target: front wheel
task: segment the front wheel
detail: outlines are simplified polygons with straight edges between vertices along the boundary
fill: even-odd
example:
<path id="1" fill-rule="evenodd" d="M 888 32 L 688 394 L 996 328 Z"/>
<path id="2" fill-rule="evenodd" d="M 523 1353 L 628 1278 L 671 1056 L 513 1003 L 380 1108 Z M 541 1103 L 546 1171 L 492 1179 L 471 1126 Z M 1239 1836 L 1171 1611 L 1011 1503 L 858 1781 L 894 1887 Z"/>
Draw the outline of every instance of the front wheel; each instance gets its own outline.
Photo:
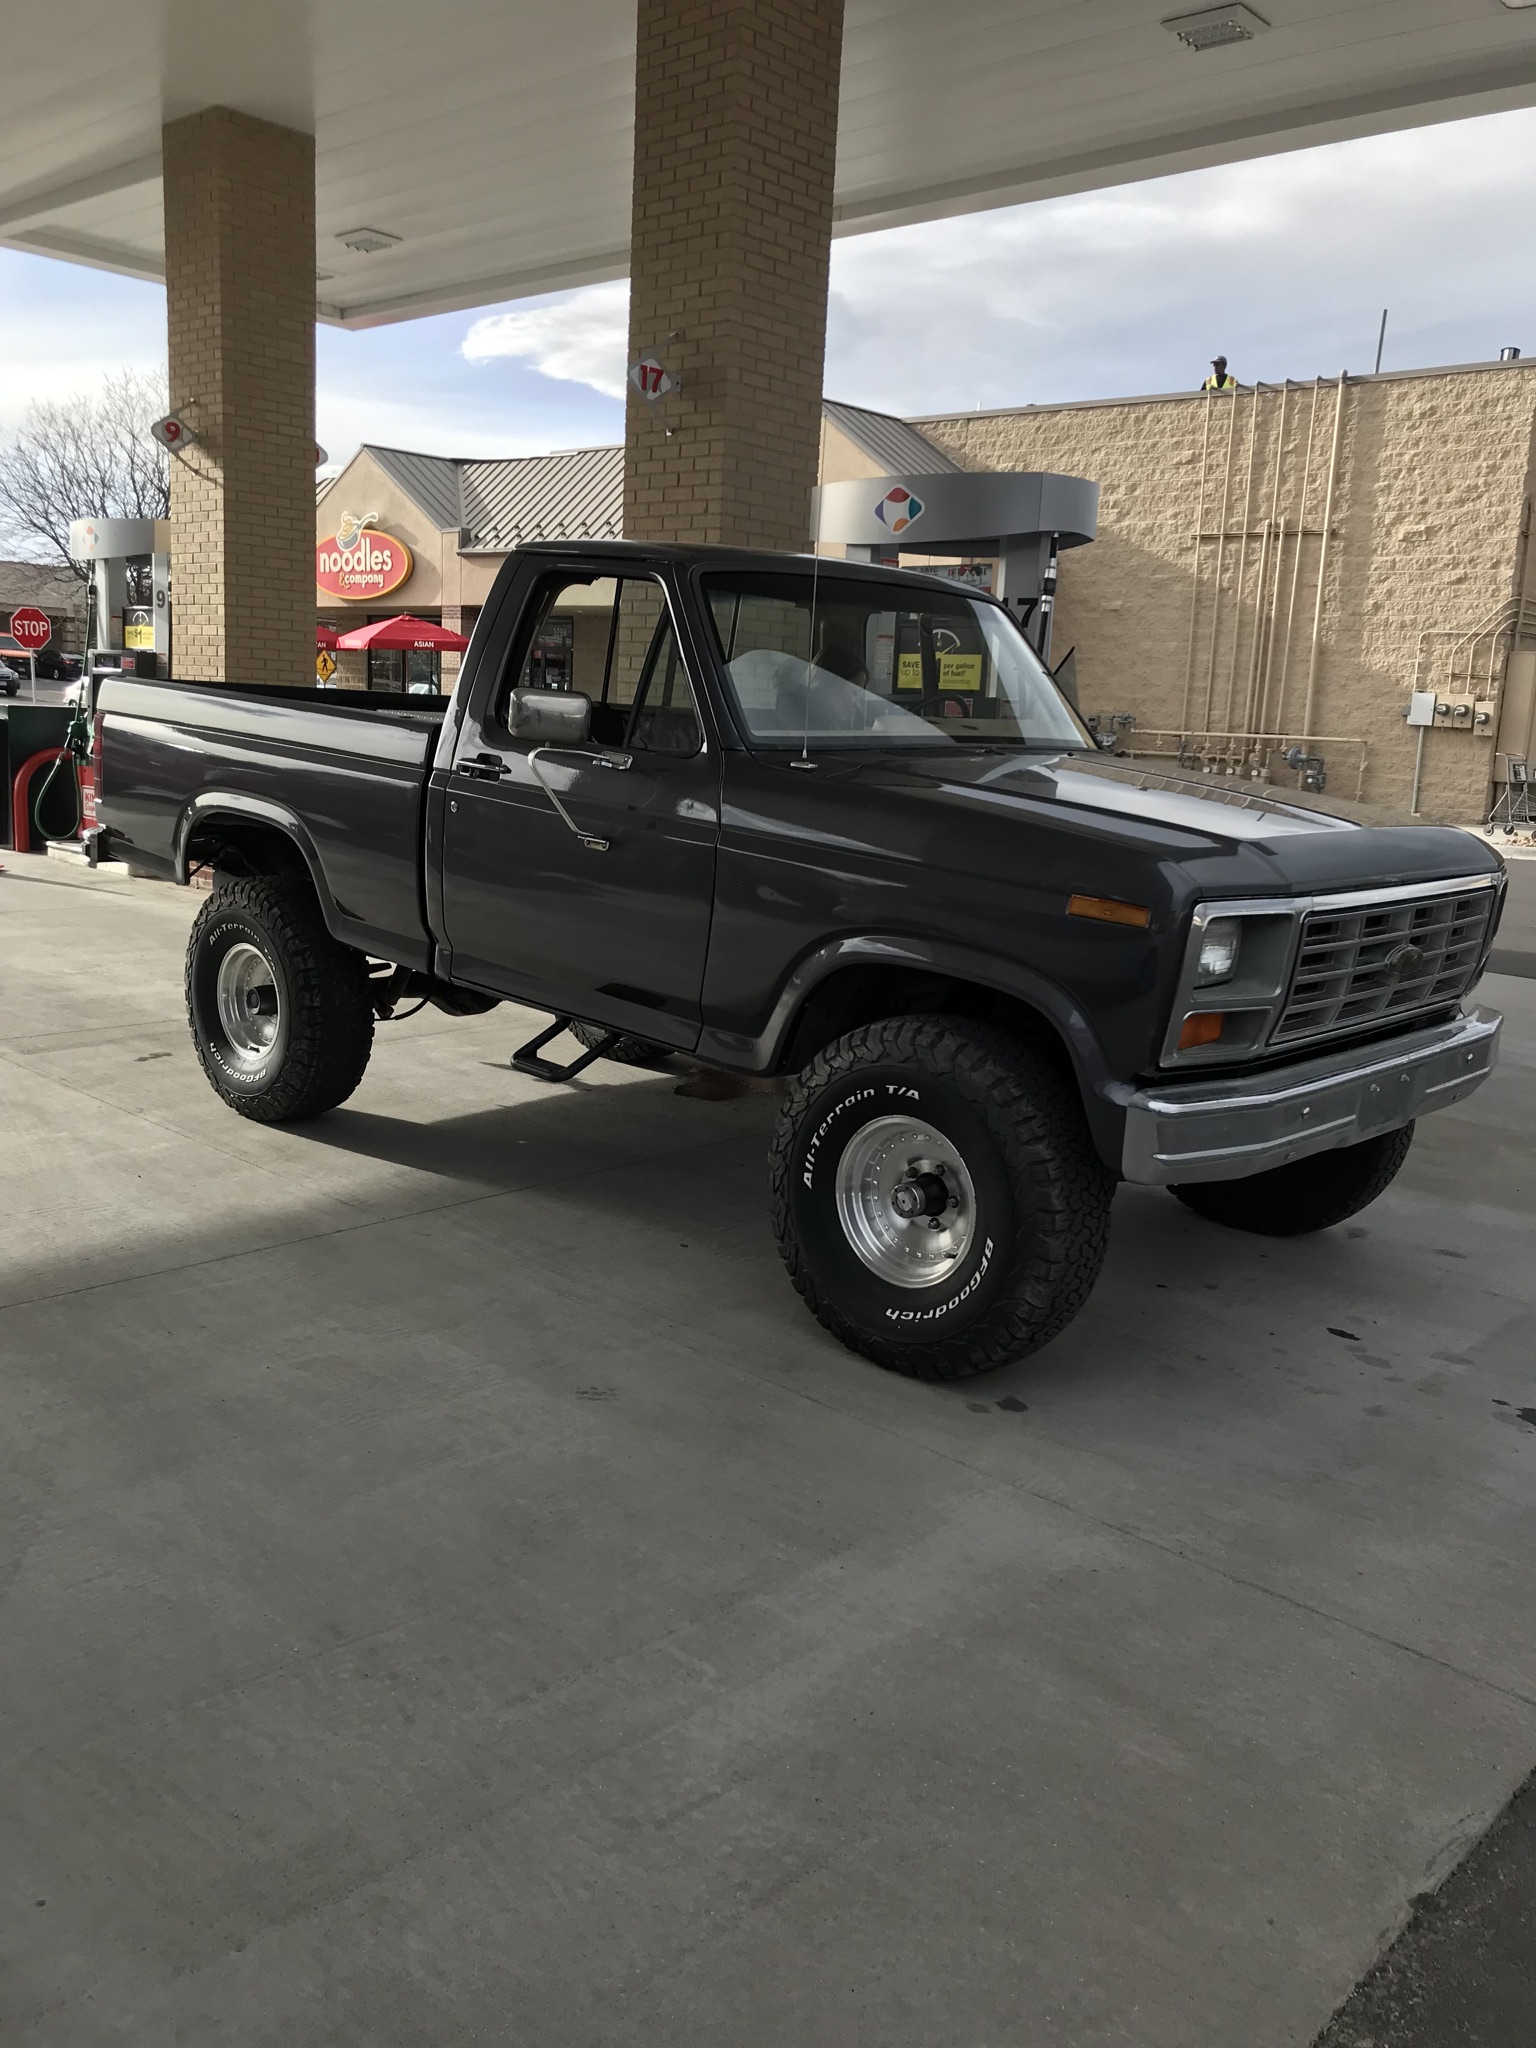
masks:
<path id="1" fill-rule="evenodd" d="M 1114 1179 L 1094 1149 L 1074 1087 L 1038 1054 L 1005 1032 L 961 1018 L 922 1016 L 887 1020 L 854 1031 L 825 1049 L 788 1087 L 769 1154 L 772 1210 L 777 1243 L 792 1283 L 824 1326 L 845 1344 L 884 1367 L 927 1380 L 958 1379 L 1025 1356 L 1056 1337 L 1084 1306 L 1104 1258 Z"/>
<path id="2" fill-rule="evenodd" d="M 185 983 L 189 1022 L 199 1060 L 213 1088 L 228 1105 L 247 1118 L 270 1123 L 304 1120 L 337 1106 L 355 1090 L 369 1061 L 374 1019 L 365 958 L 332 938 L 309 891 L 276 878 L 222 879 L 194 922 L 188 946 Z"/>
<path id="3" fill-rule="evenodd" d="M 1401 1129 L 1378 1135 L 1351 1146 L 1323 1152 L 1244 1179 L 1173 1185 L 1168 1191 L 1199 1215 L 1233 1229 L 1279 1237 L 1308 1234 L 1339 1224 L 1365 1208 L 1387 1189 L 1407 1157 L 1415 1128 L 1411 1122 Z"/>

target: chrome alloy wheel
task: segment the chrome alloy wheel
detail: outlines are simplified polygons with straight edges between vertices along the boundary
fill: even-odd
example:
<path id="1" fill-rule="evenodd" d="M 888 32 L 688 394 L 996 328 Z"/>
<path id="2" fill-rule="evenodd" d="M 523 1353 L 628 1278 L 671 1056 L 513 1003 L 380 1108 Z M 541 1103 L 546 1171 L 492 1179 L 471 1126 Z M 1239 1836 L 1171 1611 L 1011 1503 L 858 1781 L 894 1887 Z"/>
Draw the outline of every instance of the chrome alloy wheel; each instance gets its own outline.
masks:
<path id="1" fill-rule="evenodd" d="M 848 1141 L 836 1170 L 835 1189 L 838 1214 L 847 1241 L 863 1264 L 888 1284 L 913 1289 L 936 1285 L 950 1277 L 969 1250 L 976 1228 L 976 1197 L 971 1177 L 955 1144 L 930 1127 L 907 1117 L 884 1117 L 865 1125 Z"/>
<path id="2" fill-rule="evenodd" d="M 270 1057 L 284 1031 L 285 1019 L 275 972 L 265 957 L 254 945 L 243 942 L 232 946 L 219 963 L 215 992 L 218 1017 L 232 1063 L 253 1069 L 262 1066 Z"/>

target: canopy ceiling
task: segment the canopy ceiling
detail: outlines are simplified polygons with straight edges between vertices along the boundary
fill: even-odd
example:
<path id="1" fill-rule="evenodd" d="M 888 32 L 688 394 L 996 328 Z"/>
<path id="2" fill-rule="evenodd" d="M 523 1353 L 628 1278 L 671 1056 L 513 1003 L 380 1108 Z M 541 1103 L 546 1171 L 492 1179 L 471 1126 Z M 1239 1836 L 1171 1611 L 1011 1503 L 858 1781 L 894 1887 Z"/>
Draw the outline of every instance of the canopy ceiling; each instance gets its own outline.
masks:
<path id="1" fill-rule="evenodd" d="M 219 102 L 317 135 L 319 317 L 359 327 L 624 275 L 627 269 L 635 0 L 188 0 L 8 0 L 0 85 L 0 242 L 150 278 L 163 271 L 158 142 L 163 120 Z M 1251 41 L 1194 52 L 1163 21 L 1187 5 L 1128 0 L 848 0 L 836 205 L 838 232 L 848 233 L 1093 187 L 1329 140 L 1536 102 L 1536 7 L 1495 0 L 1253 0 L 1262 28 Z M 371 254 L 350 250 L 340 237 L 364 227 L 400 238 Z"/>

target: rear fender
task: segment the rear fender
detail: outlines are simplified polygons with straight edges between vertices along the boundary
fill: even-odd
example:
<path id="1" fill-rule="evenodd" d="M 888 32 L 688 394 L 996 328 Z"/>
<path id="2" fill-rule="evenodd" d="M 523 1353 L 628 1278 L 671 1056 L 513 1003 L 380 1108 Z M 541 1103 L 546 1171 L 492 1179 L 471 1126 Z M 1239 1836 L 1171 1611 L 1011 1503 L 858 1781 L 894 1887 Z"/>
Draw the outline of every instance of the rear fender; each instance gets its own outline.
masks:
<path id="1" fill-rule="evenodd" d="M 295 848 L 306 869 L 328 929 L 343 943 L 350 943 L 347 921 L 338 910 L 312 837 L 297 814 L 280 802 L 239 792 L 202 791 L 189 802 L 177 820 L 173 843 L 173 863 L 176 882 L 185 883 L 189 878 L 192 842 L 202 832 L 226 818 L 234 829 L 254 826 L 279 833 Z"/>

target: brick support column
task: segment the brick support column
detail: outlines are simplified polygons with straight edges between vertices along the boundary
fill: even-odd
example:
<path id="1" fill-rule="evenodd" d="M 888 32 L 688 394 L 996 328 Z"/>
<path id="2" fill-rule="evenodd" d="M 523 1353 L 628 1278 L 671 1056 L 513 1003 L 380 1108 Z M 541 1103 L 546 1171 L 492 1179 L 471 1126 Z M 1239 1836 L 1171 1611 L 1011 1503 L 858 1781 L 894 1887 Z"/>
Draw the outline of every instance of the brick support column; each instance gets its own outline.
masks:
<path id="1" fill-rule="evenodd" d="M 843 15 L 842 0 L 639 0 L 631 263 L 630 360 L 652 349 L 681 374 L 684 388 L 653 408 L 631 391 L 626 426 L 624 525 L 625 537 L 797 549 L 807 548 L 818 451 Z"/>
<path id="2" fill-rule="evenodd" d="M 167 124 L 162 133 L 170 403 L 200 438 L 171 463 L 172 583 L 175 670 L 179 677 L 306 684 L 312 679 L 314 639 L 314 138 L 218 106 Z"/>

